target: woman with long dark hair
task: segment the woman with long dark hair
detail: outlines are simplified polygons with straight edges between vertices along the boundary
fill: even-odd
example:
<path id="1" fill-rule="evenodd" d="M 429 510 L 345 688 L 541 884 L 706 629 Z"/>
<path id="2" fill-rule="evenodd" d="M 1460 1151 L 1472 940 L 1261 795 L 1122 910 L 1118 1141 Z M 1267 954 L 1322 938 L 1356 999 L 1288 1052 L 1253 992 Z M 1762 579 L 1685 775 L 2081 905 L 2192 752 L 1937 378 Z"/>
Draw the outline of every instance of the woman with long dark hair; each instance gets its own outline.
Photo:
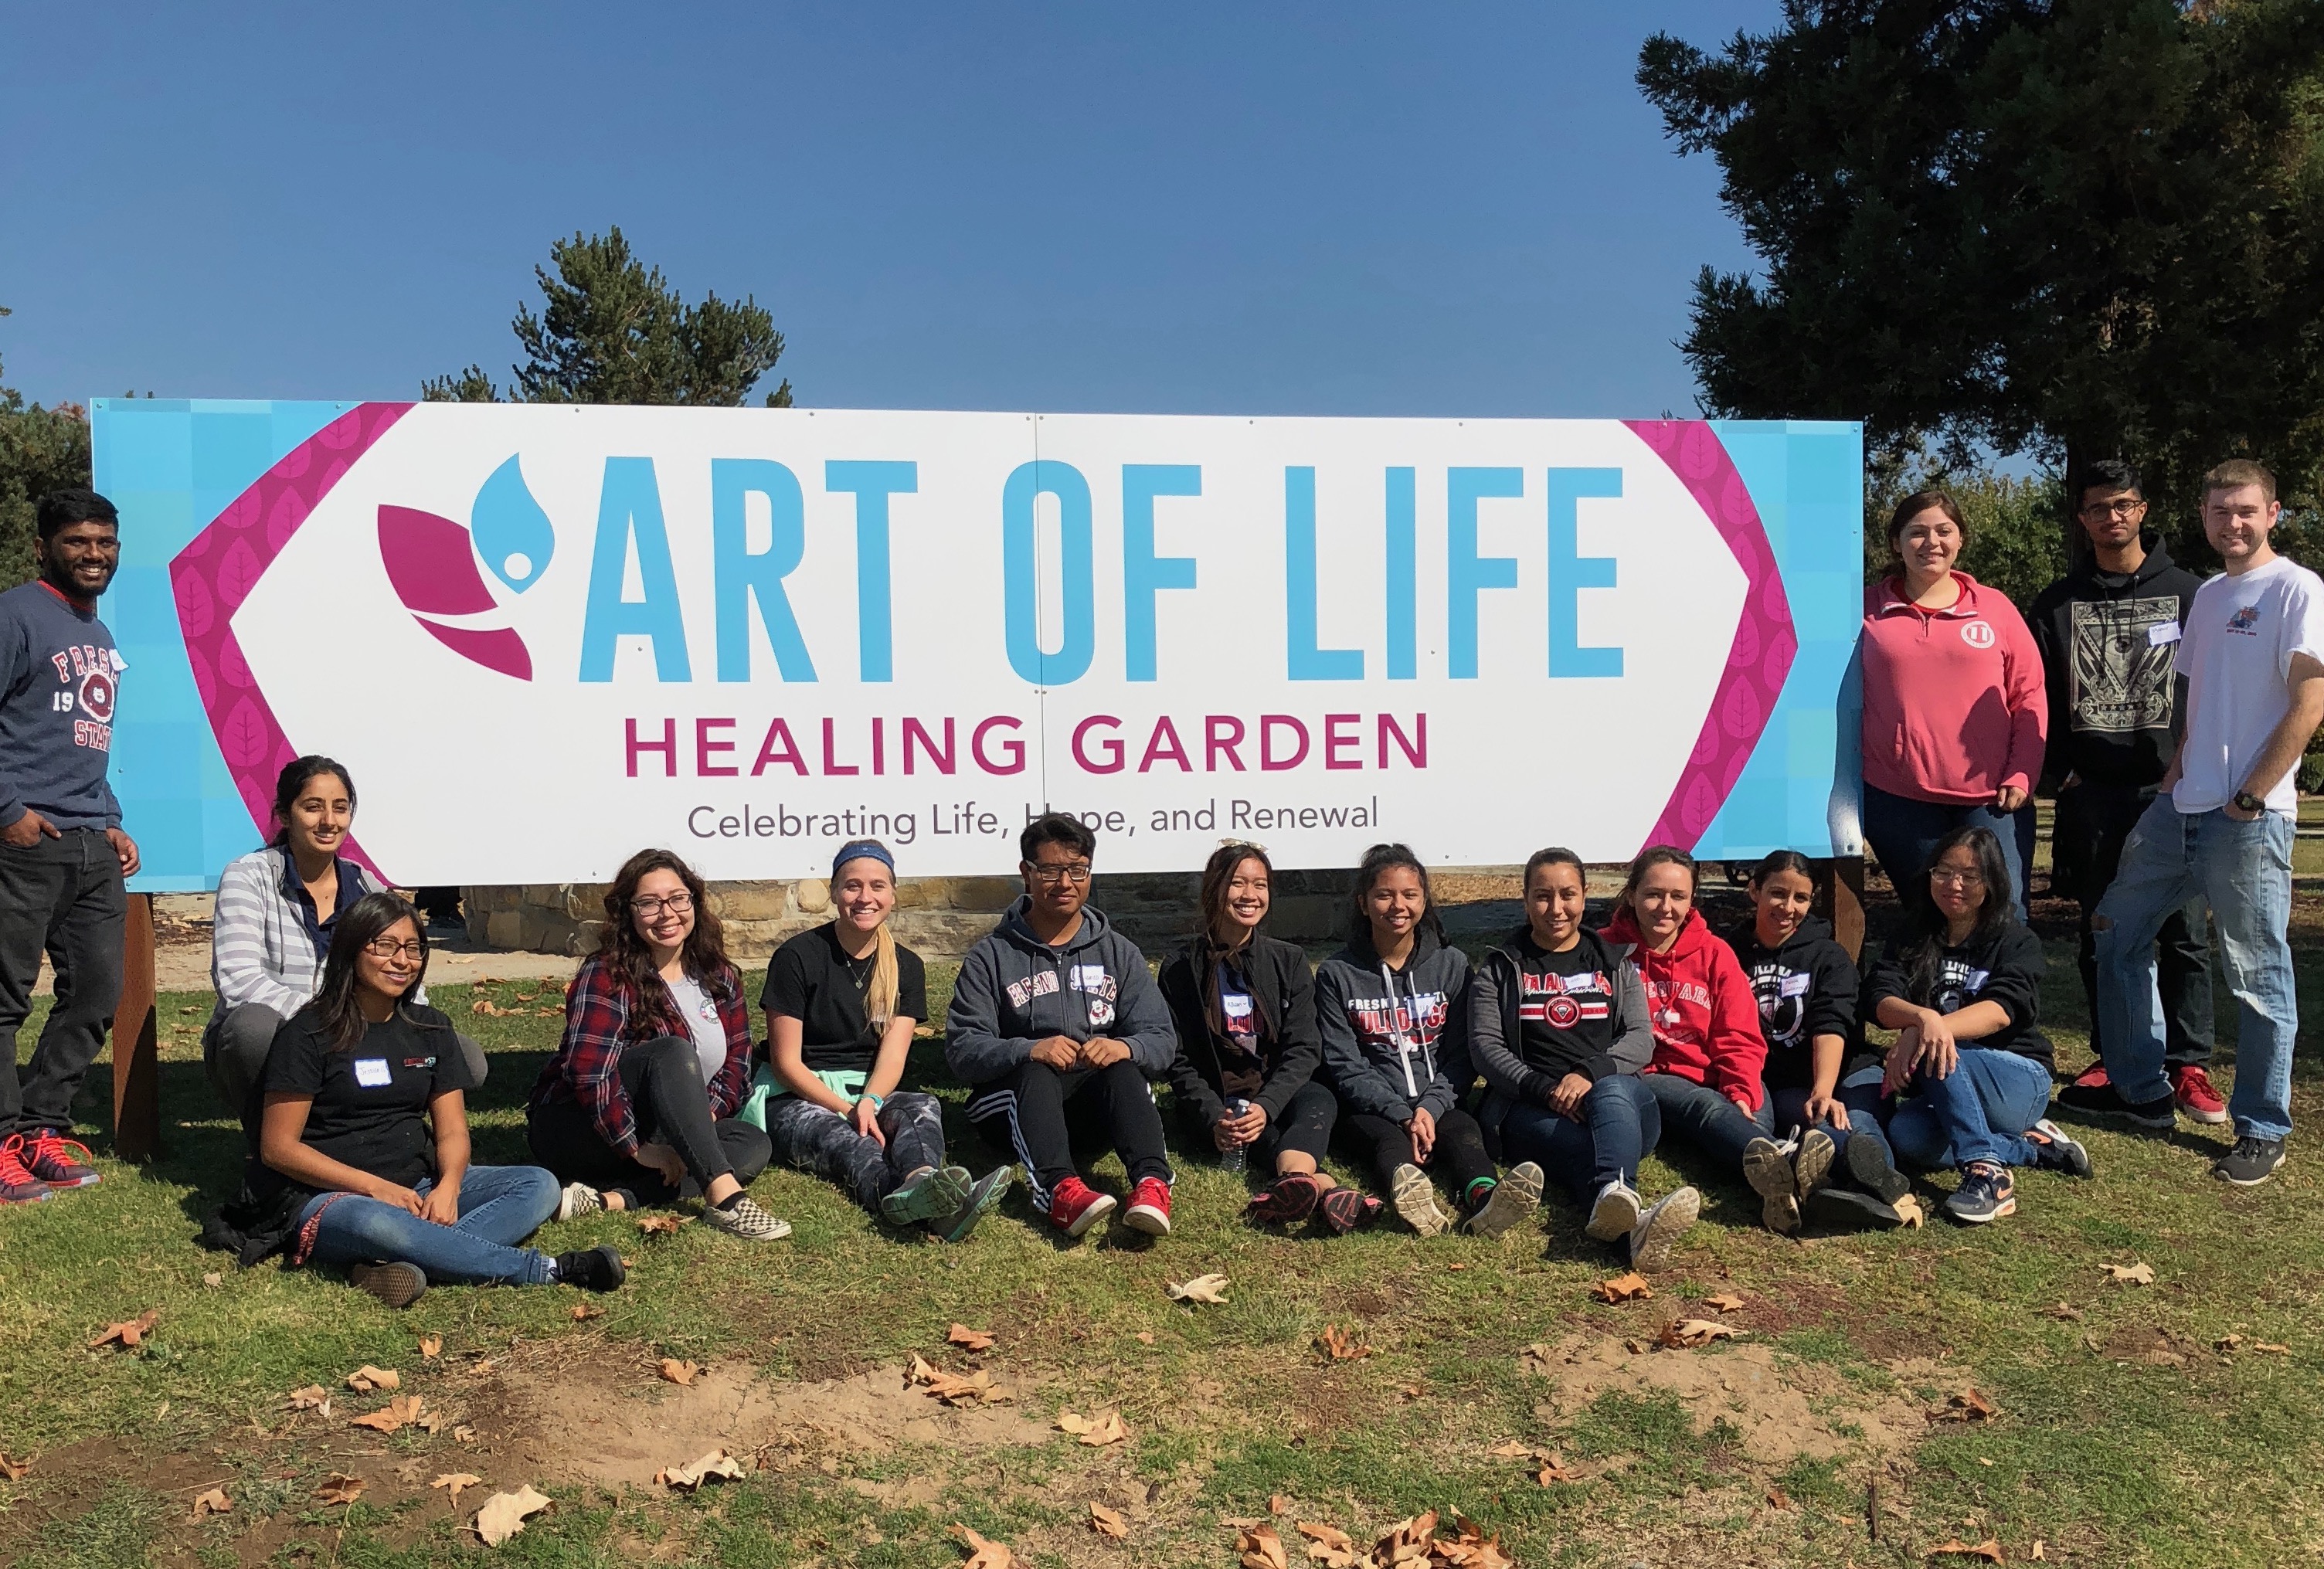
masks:
<path id="1" fill-rule="evenodd" d="M 2045 1118 L 2052 1082 L 2052 1047 L 2038 1027 L 2038 995 L 2045 961 L 2039 938 L 2016 918 L 2004 844 L 1990 828 L 1967 826 L 1940 838 L 1923 873 L 1907 890 L 1903 923 L 1868 977 L 1864 992 L 1872 1020 L 1899 1033 L 1886 1059 L 1884 1092 L 1905 1097 L 1890 1120 L 1888 1137 L 1901 1159 L 1923 1168 L 1956 1168 L 1962 1180 L 1943 1206 L 1958 1222 L 1978 1224 L 2013 1214 L 2016 1204 L 2010 1167 L 2041 1165 L 2087 1177 L 2091 1164 L 2084 1149 Z"/>
<path id="2" fill-rule="evenodd" d="M 1479 1235 L 1498 1236 L 1537 1209 L 1544 1178 L 1539 1165 L 1523 1161 L 1504 1176 L 1496 1171 L 1476 1118 L 1461 1104 L 1477 1078 L 1469 1046 L 1470 964 L 1465 953 L 1445 942 L 1425 867 L 1406 844 L 1384 843 L 1368 849 L 1356 872 L 1346 945 L 1322 964 L 1316 974 L 1316 1010 L 1326 1078 L 1339 1100 L 1341 1129 L 1405 1222 L 1424 1236 L 1440 1234 L 1459 1222 Z M 1453 1215 L 1439 1206 L 1433 1177 L 1443 1179 L 1453 1191 Z"/>
<path id="3" fill-rule="evenodd" d="M 946 1165 L 942 1106 L 934 1095 L 901 1087 L 915 1029 L 929 1011 L 921 956 L 895 940 L 888 923 L 897 901 L 894 856 L 881 842 L 866 838 L 844 844 L 835 855 L 828 887 L 835 918 L 789 939 L 771 955 L 761 1000 L 770 1030 L 767 1054 L 744 1116 L 760 1118 L 778 1153 L 788 1164 L 844 1184 L 862 1206 L 899 1226 L 921 1225 L 948 1241 L 962 1241 L 1006 1194 L 1012 1177 L 1005 1164 L 974 1180 L 965 1168 Z"/>
<path id="4" fill-rule="evenodd" d="M 739 973 L 724 953 L 722 927 L 697 873 L 670 851 L 648 848 L 625 862 L 603 899 L 606 919 L 598 950 L 583 962 L 568 989 L 564 1038 L 535 1084 L 528 1114 L 529 1144 L 536 1157 L 567 1184 L 562 1214 L 673 1204 L 683 1195 L 699 1194 L 706 1225 L 748 1241 L 776 1240 L 791 1229 L 757 1205 L 744 1192 L 772 1158 L 767 1133 L 739 1116 L 748 1094 L 753 1043 Z"/>
<path id="5" fill-rule="evenodd" d="M 433 1283 L 568 1283 L 596 1290 L 613 1290 L 625 1277 L 619 1255 L 610 1247 L 550 1256 L 518 1245 L 559 1209 L 557 1178 L 537 1167 L 472 1167 L 464 1096 L 470 1076 L 445 1015 L 415 1001 L 429 949 L 419 913 L 393 893 L 366 893 L 338 915 L 317 994 L 279 1029 L 261 1078 L 262 1109 L 242 1194 L 210 1235 L 253 1262 L 287 1246 L 292 1262 L 346 1265 L 352 1283 L 395 1308 L 407 1306 Z"/>
<path id="6" fill-rule="evenodd" d="M 1340 1185 L 1318 1166 L 1332 1137 L 1338 1105 L 1331 1089 L 1314 1078 L 1322 1056 L 1311 973 L 1303 949 L 1259 932 L 1271 905 L 1271 863 L 1262 846 L 1240 843 L 1222 845 L 1209 857 L 1200 884 L 1197 932 L 1160 970 L 1159 985 L 1176 1024 L 1178 1049 L 1167 1076 L 1190 1133 L 1233 1165 L 1255 1163 L 1273 1178 L 1251 1199 L 1248 1212 L 1254 1220 L 1292 1225 L 1320 1211 L 1330 1231 L 1343 1234 L 1377 1215 L 1379 1200 Z"/>
<path id="7" fill-rule="evenodd" d="M 348 769 L 329 757 L 311 753 L 290 761 L 278 774 L 272 810 L 276 831 L 267 846 L 230 862 L 221 873 L 214 910 L 212 973 L 217 1001 L 203 1037 L 204 1066 L 221 1100 L 252 1128 L 256 1122 L 255 1086 L 279 1027 L 314 996 L 340 912 L 383 886 L 364 866 L 345 855 L 357 798 Z M 484 1083 L 487 1063 L 480 1045 L 466 1036 L 455 1034 L 475 1089 Z"/>
<path id="8" fill-rule="evenodd" d="M 2031 846 L 2031 789 L 2043 767 L 2048 712 L 2044 669 L 2031 631 L 2009 598 L 1955 568 L 1968 540 L 1967 521 L 1953 498 L 1939 489 L 1906 496 L 1894 511 L 1886 531 L 1895 570 L 1867 589 L 1861 641 L 1863 829 L 1867 842 L 1898 891 L 1922 872 L 1937 840 L 1962 826 L 1986 826 L 1997 833 L 2021 918 L 2024 915 L 2023 853 Z"/>

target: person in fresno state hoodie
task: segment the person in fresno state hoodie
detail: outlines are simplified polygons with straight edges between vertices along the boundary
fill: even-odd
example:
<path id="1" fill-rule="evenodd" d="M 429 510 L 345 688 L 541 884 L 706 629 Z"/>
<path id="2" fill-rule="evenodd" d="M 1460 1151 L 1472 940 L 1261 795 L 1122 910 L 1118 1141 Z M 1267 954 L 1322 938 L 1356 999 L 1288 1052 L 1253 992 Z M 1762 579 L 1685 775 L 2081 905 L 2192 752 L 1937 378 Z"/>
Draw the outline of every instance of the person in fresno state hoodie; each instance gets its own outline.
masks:
<path id="1" fill-rule="evenodd" d="M 1894 1204 L 1910 1191 L 1909 1180 L 1896 1168 L 1883 1128 L 1882 1067 L 1878 1055 L 1856 1047 L 1859 976 L 1855 962 L 1833 937 L 1830 923 L 1810 913 L 1814 891 L 1810 861 L 1795 851 L 1777 850 L 1766 856 L 1750 876 L 1753 918 L 1731 940 L 1753 990 L 1767 1053 L 1762 1078 L 1766 1094 L 1757 1121 L 1764 1131 L 1805 1129 L 1793 1158 L 1797 1200 L 1821 1199 L 1841 1218 L 1870 1217 L 1892 1224 L 1901 1223 Z M 1860 1189 L 1827 1184 L 1835 1158 Z"/>
<path id="2" fill-rule="evenodd" d="M 1441 1234 L 1453 1223 L 1436 1204 L 1430 1171 L 1449 1180 L 1471 1232 L 1498 1236 L 1538 1205 L 1542 1178 L 1538 1167 L 1522 1166 L 1499 1178 L 1476 1120 L 1459 1104 L 1476 1077 L 1468 1049 L 1465 995 L 1471 971 L 1466 955 L 1445 945 L 1433 905 L 1425 869 L 1405 844 L 1379 844 L 1370 848 L 1357 872 L 1348 945 L 1325 961 L 1316 975 L 1318 1024 L 1323 1041 L 1325 1075 L 1339 1099 L 1342 1126 L 1375 1172 L 1401 1217 L 1423 1235 Z"/>
<path id="3" fill-rule="evenodd" d="M 1760 1121 L 1766 1094 L 1762 1075 L 1766 1055 L 1756 999 L 1731 946 L 1711 931 L 1693 907 L 1697 872 L 1692 856 L 1672 845 L 1644 850 L 1633 862 L 1617 909 L 1603 934 L 1609 944 L 1637 964 L 1645 983 L 1655 1044 L 1644 1079 L 1658 1105 L 1665 1134 L 1720 1161 L 1738 1167 L 1763 1201 L 1763 1218 L 1772 1229 L 1787 1232 L 1798 1227 L 1798 1175 L 1789 1151 L 1771 1140 Z"/>
<path id="4" fill-rule="evenodd" d="M 1376 1216 L 1381 1201 L 1338 1183 L 1317 1166 L 1329 1146 L 1338 1107 L 1333 1091 L 1314 1078 L 1323 1054 L 1315 1020 L 1314 982 L 1305 953 L 1296 946 L 1259 933 L 1271 903 L 1271 863 L 1260 846 L 1231 843 L 1213 854 L 1200 881 L 1197 935 L 1163 966 L 1157 983 L 1175 1022 L 1179 1049 L 1167 1075 L 1178 1108 L 1194 1136 L 1224 1153 L 1245 1152 L 1275 1178 L 1251 1200 L 1247 1211 L 1254 1220 L 1293 1225 L 1320 1209 L 1329 1230 L 1342 1235 Z"/>
<path id="5" fill-rule="evenodd" d="M 1532 1156 L 1590 1209 L 1586 1232 L 1596 1240 L 1626 1244 L 1633 1269 L 1655 1269 L 1700 1212 L 1699 1194 L 1684 1186 L 1643 1210 L 1637 1186 L 1638 1163 L 1660 1138 L 1660 1109 L 1637 1075 L 1653 1051 L 1646 996 L 1637 971 L 1600 937 L 1582 928 L 1586 900 L 1582 864 L 1571 850 L 1554 846 L 1536 852 L 1526 863 L 1523 884 L 1526 924 L 1484 958 L 1471 992 L 1471 1047 L 1489 1088 L 1482 1116 L 1508 1155 Z"/>

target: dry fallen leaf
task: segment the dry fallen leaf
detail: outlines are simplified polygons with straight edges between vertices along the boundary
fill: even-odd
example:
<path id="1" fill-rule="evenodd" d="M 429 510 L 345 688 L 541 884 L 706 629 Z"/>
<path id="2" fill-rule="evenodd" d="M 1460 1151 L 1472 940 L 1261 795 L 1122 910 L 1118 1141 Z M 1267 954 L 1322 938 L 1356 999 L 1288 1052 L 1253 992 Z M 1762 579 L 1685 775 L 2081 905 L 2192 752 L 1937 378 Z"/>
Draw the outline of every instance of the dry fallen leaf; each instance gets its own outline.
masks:
<path id="1" fill-rule="evenodd" d="M 1945 1406 L 1929 1414 L 1928 1419 L 1932 1422 L 1969 1422 L 1987 1420 L 1997 1414 L 1997 1407 L 1972 1386 L 1963 1393 L 1950 1397 Z"/>
<path id="2" fill-rule="evenodd" d="M 1130 1435 L 1116 1411 L 1108 1411 L 1093 1417 L 1079 1416 L 1069 1409 L 1061 1409 L 1055 1425 L 1056 1429 L 1078 1435 L 1083 1445 L 1102 1447 L 1125 1440 Z"/>
<path id="3" fill-rule="evenodd" d="M 1261 1523 L 1239 1532 L 1237 1545 L 1244 1569 L 1290 1569 L 1287 1554 L 1274 1526 Z"/>
<path id="4" fill-rule="evenodd" d="M 1501 1547 L 1498 1532 L 1488 1537 L 1476 1525 L 1464 1518 L 1456 1517 L 1457 1536 L 1450 1542 L 1438 1538 L 1432 1546 L 1432 1553 L 1452 1569 L 1517 1569 L 1516 1560 Z"/>
<path id="5" fill-rule="evenodd" d="M 1702 1319 L 1683 1319 L 1665 1326 L 1657 1338 L 1657 1343 L 1665 1347 L 1692 1348 L 1705 1345 L 1715 1340 L 1738 1337 L 1748 1333 L 1714 1321 Z"/>
<path id="6" fill-rule="evenodd" d="M 2109 1263 L 2103 1266 L 2108 1278 L 2112 1283 L 2136 1286 L 2152 1286 L 2155 1278 L 2152 1266 L 2141 1260 L 2126 1267 Z"/>
<path id="7" fill-rule="evenodd" d="M 440 1335 L 428 1334 L 419 1337 L 418 1347 L 423 1360 L 434 1360 L 439 1355 L 442 1343 Z"/>
<path id="8" fill-rule="evenodd" d="M 661 1358 L 659 1363 L 658 1371 L 660 1378 L 667 1381 L 682 1386 L 689 1385 L 700 1371 L 698 1364 L 689 1360 Z"/>
<path id="9" fill-rule="evenodd" d="M 1721 1294 L 1709 1297 L 1704 1299 L 1705 1306 L 1714 1311 L 1724 1313 L 1739 1310 L 1744 1305 L 1744 1299 L 1732 1294 Z"/>
<path id="10" fill-rule="evenodd" d="M 691 1491 L 711 1480 L 733 1480 L 745 1474 L 741 1463 L 722 1447 L 711 1451 L 683 1465 L 665 1468 L 656 1473 L 655 1482 L 678 1491 Z"/>
<path id="11" fill-rule="evenodd" d="M 1316 1343 L 1330 1361 L 1360 1360 L 1372 1354 L 1373 1348 L 1359 1343 L 1334 1325 L 1328 1323 Z"/>
<path id="12" fill-rule="evenodd" d="M 601 1316 L 604 1310 L 586 1306 L 576 1306 L 570 1309 L 570 1315 L 573 1321 L 577 1323 L 597 1316 Z"/>
<path id="13" fill-rule="evenodd" d="M 1113 1540 L 1125 1540 L 1130 1533 L 1129 1522 L 1122 1515 L 1092 1500 L 1088 1506 L 1092 1528 Z"/>
<path id="14" fill-rule="evenodd" d="M 1614 1304 L 1650 1298 L 1653 1295 L 1650 1285 L 1642 1275 L 1634 1271 L 1599 1282 L 1591 1288 L 1591 1294 L 1602 1303 Z"/>
<path id="15" fill-rule="evenodd" d="M 1791 1500 L 1779 1485 L 1771 1488 L 1766 1499 L 1771 1508 L 1781 1510 L 1792 1508 Z"/>
<path id="16" fill-rule="evenodd" d="M 1156 1337 L 1151 1332 L 1142 1331 L 1137 1334 L 1135 1338 L 1144 1344 L 1150 1346 L 1156 1344 Z"/>
<path id="17" fill-rule="evenodd" d="M 21 1480 L 28 1473 L 32 1464 L 31 1457 L 14 1458 L 5 1452 L 0 1452 L 0 1478 L 12 1481 Z"/>
<path id="18" fill-rule="evenodd" d="M 1948 1555 L 1975 1557 L 1994 1564 L 2003 1564 L 2006 1560 L 1997 1538 L 1989 1538 L 1973 1546 L 1953 1538 L 1929 1550 L 1931 1556 Z"/>
<path id="19" fill-rule="evenodd" d="M 196 1497 L 193 1502 L 191 1518 L 198 1520 L 213 1515 L 229 1512 L 232 1508 L 231 1500 L 222 1488 L 214 1488 Z"/>
<path id="20" fill-rule="evenodd" d="M 1486 1452 L 1491 1455 L 1501 1458 L 1518 1459 L 1530 1459 L 1536 1457 L 1538 1452 L 1527 1445 L 1511 1439 L 1495 1446 Z"/>
<path id="21" fill-rule="evenodd" d="M 2042 1315 L 2061 1322 L 2079 1322 L 2084 1317 L 2083 1313 L 2062 1300 L 2050 1306 L 2040 1310 Z"/>
<path id="22" fill-rule="evenodd" d="M 202 1277 L 202 1283 L 206 1288 L 216 1288 L 222 1287 L 224 1276 L 219 1272 L 206 1272 Z"/>
<path id="23" fill-rule="evenodd" d="M 484 1504 L 474 1522 L 474 1528 L 486 1546 L 498 1546 L 521 1530 L 528 1517 L 549 1507 L 551 1500 L 527 1483 L 514 1493 L 496 1493 Z"/>
<path id="24" fill-rule="evenodd" d="M 416 1395 L 394 1397 L 384 1407 L 352 1420 L 349 1426 L 373 1429 L 383 1434 L 391 1434 L 420 1419 L 422 1408 L 420 1398 Z"/>
<path id="25" fill-rule="evenodd" d="M 95 1349 L 116 1343 L 124 1350 L 137 1348 L 158 1323 L 158 1309 L 148 1309 L 135 1319 L 110 1324 L 104 1332 L 88 1342 L 89 1348 Z"/>
<path id="26" fill-rule="evenodd" d="M 1183 1283 L 1166 1283 L 1166 1294 L 1173 1299 L 1184 1302 L 1219 1305 L 1227 1302 L 1222 1291 L 1230 1283 L 1228 1277 L 1218 1272 L 1198 1276 Z"/>
<path id="27" fill-rule="evenodd" d="M 983 1351 L 995 1344 L 995 1337 L 991 1334 L 972 1329 L 955 1321 L 950 1327 L 946 1338 L 948 1343 L 962 1346 L 972 1351 Z"/>
<path id="28" fill-rule="evenodd" d="M 474 1473 L 456 1472 L 439 1474 L 430 1484 L 431 1489 L 440 1489 L 447 1491 L 447 1502 L 456 1507 L 459 1493 L 466 1489 L 479 1484 L 483 1479 Z"/>
<path id="29" fill-rule="evenodd" d="M 474 1444 L 477 1436 L 475 1429 L 471 1426 L 463 1425 L 455 1426 L 451 1432 L 456 1442 L 462 1444 Z"/>
<path id="30" fill-rule="evenodd" d="M 360 1497 L 367 1485 L 361 1477 L 332 1471 L 311 1495 L 316 1501 L 326 1505 L 351 1503 Z"/>
<path id="31" fill-rule="evenodd" d="M 673 1233 L 689 1221 L 691 1217 L 663 1212 L 641 1215 L 637 1222 L 638 1231 L 647 1234 L 667 1234 Z"/>
<path id="32" fill-rule="evenodd" d="M 2031 1544 L 2028 1555 L 2030 1561 L 2045 1561 L 2045 1545 L 2043 1539 L 2035 1538 Z"/>
<path id="33" fill-rule="evenodd" d="M 1536 1481 L 1540 1485 L 1546 1486 L 1558 1482 L 1580 1481 L 1582 1473 L 1566 1465 L 1559 1453 L 1553 1451 L 1539 1457 L 1545 1462 L 1536 1474 Z"/>
<path id="34" fill-rule="evenodd" d="M 290 1393 L 286 1398 L 287 1407 L 294 1411 L 322 1408 L 327 1417 L 330 1396 L 320 1385 L 311 1385 Z"/>
<path id="35" fill-rule="evenodd" d="M 1916 1195 L 1908 1194 L 1895 1201 L 1893 1206 L 1899 1217 L 1902 1225 L 1909 1229 L 1920 1229 L 1923 1226 L 1925 1216 L 1921 1202 Z"/>
<path id="36" fill-rule="evenodd" d="M 1269 1497 L 1268 1505 L 1269 1515 L 1278 1517 L 1290 1513 L 1294 1506 L 1293 1501 L 1287 1495 L 1274 1494 Z"/>
<path id="37" fill-rule="evenodd" d="M 1000 1403 L 1013 1400 L 1013 1391 L 994 1382 L 991 1371 L 980 1369 L 963 1378 L 936 1369 L 915 1352 L 907 1372 L 907 1384 L 924 1386 L 926 1393 L 945 1404 L 955 1407 Z"/>
<path id="38" fill-rule="evenodd" d="M 2289 1355 L 2292 1348 L 2288 1344 L 2261 1342 L 2253 1342 L 2252 1350 L 2260 1352 L 2272 1354 Z"/>
<path id="39" fill-rule="evenodd" d="M 1305 1540 L 1310 1562 L 1323 1565 L 1323 1569 L 1354 1569 L 1363 1561 L 1352 1540 L 1342 1531 L 1330 1524 L 1299 1521 L 1296 1529 Z"/>
<path id="40" fill-rule="evenodd" d="M 1020 1562 L 1007 1545 L 985 1537 L 964 1525 L 954 1523 L 947 1530 L 971 1550 L 961 1569 L 1017 1569 Z"/>
<path id="41" fill-rule="evenodd" d="M 400 1388 L 400 1375 L 395 1371 L 377 1368 L 366 1363 L 346 1380 L 346 1387 L 358 1392 L 371 1392 L 376 1390 L 392 1390 Z"/>

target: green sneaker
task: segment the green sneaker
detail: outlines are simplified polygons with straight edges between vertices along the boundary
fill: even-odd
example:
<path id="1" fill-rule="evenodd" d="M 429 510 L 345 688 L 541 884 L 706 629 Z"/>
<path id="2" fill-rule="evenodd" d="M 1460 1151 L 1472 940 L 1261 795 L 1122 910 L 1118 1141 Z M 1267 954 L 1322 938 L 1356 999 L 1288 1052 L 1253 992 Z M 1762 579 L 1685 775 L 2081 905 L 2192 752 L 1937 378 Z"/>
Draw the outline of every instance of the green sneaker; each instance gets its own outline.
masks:
<path id="1" fill-rule="evenodd" d="M 1006 1165 L 996 1168 L 983 1177 L 967 1185 L 964 1202 L 952 1214 L 943 1220 L 929 1222 L 930 1228 L 949 1243 L 965 1241 L 983 1215 L 999 1206 L 1013 1184 L 1013 1168 Z M 969 1175 L 964 1168 L 950 1168 L 947 1172 L 955 1172 L 964 1179 Z"/>
<path id="2" fill-rule="evenodd" d="M 968 1190 L 954 1178 L 949 1169 L 929 1166 L 913 1173 L 881 1200 L 881 1216 L 896 1225 L 909 1225 L 953 1215 L 965 1201 Z"/>

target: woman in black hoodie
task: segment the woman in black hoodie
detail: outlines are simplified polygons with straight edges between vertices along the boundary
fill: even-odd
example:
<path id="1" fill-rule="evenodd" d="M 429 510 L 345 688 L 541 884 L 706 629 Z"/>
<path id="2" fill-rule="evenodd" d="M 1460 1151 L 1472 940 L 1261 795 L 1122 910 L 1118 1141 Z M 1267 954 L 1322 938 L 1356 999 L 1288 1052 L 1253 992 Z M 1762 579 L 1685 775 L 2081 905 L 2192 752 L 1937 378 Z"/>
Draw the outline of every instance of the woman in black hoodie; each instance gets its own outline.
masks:
<path id="1" fill-rule="evenodd" d="M 1315 1019 L 1313 978 L 1301 948 L 1258 933 L 1270 906 L 1271 862 L 1258 845 L 1231 843 L 1211 855 L 1201 881 L 1198 934 L 1159 973 L 1159 987 L 1175 1022 L 1179 1048 L 1167 1075 L 1192 1131 L 1224 1156 L 1259 1161 L 1276 1177 L 1249 1204 L 1255 1220 L 1294 1224 L 1320 1208 L 1332 1231 L 1343 1234 L 1375 1216 L 1380 1201 L 1336 1184 L 1317 1164 L 1330 1144 L 1337 1107 L 1332 1090 L 1314 1078 L 1323 1053 Z"/>

